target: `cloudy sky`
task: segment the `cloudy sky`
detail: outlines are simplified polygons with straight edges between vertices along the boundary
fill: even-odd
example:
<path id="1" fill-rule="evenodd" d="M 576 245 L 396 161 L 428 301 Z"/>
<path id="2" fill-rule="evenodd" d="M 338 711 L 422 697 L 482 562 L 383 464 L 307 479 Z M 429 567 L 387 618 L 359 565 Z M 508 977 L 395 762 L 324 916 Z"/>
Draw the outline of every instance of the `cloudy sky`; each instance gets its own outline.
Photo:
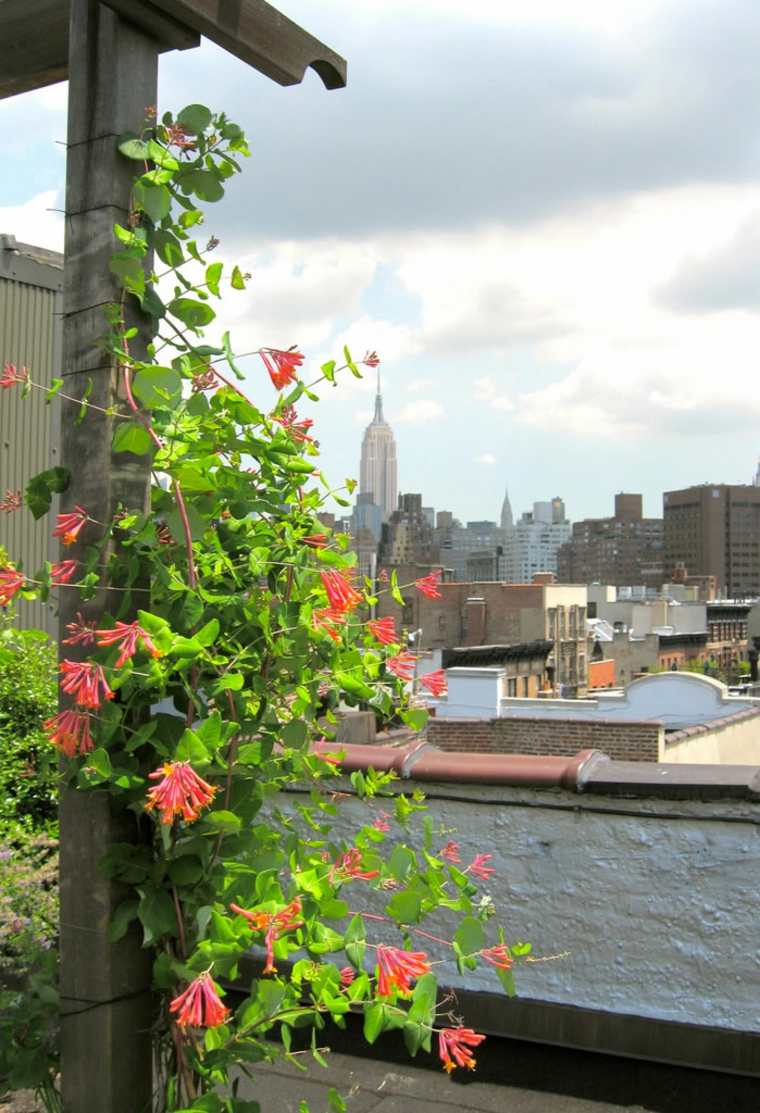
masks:
<path id="1" fill-rule="evenodd" d="M 255 155 L 206 226 L 222 238 L 220 252 L 254 276 L 228 313 L 237 349 L 298 344 L 315 366 L 348 342 L 357 355 L 372 347 L 381 353 L 385 410 L 398 439 L 400 491 L 422 491 L 426 503 L 469 518 L 496 517 L 507 484 L 516 512 L 558 493 L 572 518 L 607 514 L 616 490 L 643 491 L 647 513 L 660 514 L 662 490 L 705 481 L 749 482 L 760 448 L 760 5 L 754 0 L 319 0 L 281 0 L 280 8 L 349 59 L 348 89 L 328 93 L 311 72 L 302 85 L 284 90 L 212 46 L 162 57 L 160 107 L 177 109 L 200 98 L 244 125 Z M 48 247 L 60 247 L 63 173 L 66 87 L 62 85 L 0 103 L 5 169 L 0 178 L 0 230 Z M 372 381 L 327 391 L 317 417 L 326 471 L 333 479 L 357 474 L 362 431 L 372 412 Z M 251 389 L 264 404 L 272 392 L 259 364 L 248 363 Z"/>

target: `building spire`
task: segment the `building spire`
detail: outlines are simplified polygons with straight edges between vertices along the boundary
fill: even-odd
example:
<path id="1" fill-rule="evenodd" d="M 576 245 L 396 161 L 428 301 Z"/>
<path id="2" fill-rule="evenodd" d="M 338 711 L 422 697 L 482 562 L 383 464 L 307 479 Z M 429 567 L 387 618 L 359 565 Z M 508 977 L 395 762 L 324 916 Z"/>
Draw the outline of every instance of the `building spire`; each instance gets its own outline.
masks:
<path id="1" fill-rule="evenodd" d="M 514 525 L 513 519 L 513 515 L 509 498 L 508 490 L 505 490 L 505 494 L 501 509 L 500 524 L 502 530 L 512 530 Z"/>
<path id="2" fill-rule="evenodd" d="M 375 403 L 375 408 L 373 422 L 376 423 L 384 423 L 381 388 L 380 370 L 378 365 L 377 374 L 377 389 Z"/>

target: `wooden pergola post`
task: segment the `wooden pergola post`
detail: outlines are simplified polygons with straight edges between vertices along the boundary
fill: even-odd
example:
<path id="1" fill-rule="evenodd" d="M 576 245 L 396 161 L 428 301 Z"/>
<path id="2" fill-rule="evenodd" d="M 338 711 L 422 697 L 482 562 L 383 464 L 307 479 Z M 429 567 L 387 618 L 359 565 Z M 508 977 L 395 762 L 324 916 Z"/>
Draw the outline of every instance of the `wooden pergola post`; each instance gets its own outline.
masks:
<path id="1" fill-rule="evenodd" d="M 158 43 L 95 0 L 72 0 L 69 37 L 68 159 L 67 163 L 63 348 L 64 392 L 79 399 L 92 381 L 91 403 L 107 408 L 118 400 L 118 372 L 113 360 L 97 346 L 104 333 L 103 306 L 120 298 L 121 290 L 109 269 L 115 221 L 126 226 L 133 168 L 117 151 L 116 136 L 139 126 L 147 106 L 157 102 Z M 135 816 L 113 816 L 108 793 L 82 793 L 73 788 L 63 792 L 60 809 L 60 957 L 63 1106 L 66 1112 L 148 1113 L 152 1109 L 150 952 L 143 949 L 136 926 L 117 944 L 108 943 L 110 914 L 125 894 L 98 872 L 98 863 L 109 844 L 137 839 Z M 112 419 L 92 409 L 78 425 L 69 403 L 62 426 L 62 465 L 71 471 L 72 483 L 62 500 L 62 512 L 81 504 L 97 522 L 110 522 L 119 501 L 135 509 L 147 505 L 150 458 L 111 453 Z M 75 592 L 61 592 L 60 639 L 81 605 Z M 148 319 L 136 321 L 141 334 L 132 341 L 137 353 L 150 340 Z M 102 593 L 86 609 L 93 619 L 112 607 Z M 61 646 L 61 657 L 72 657 L 71 647 Z"/>
<path id="2" fill-rule="evenodd" d="M 0 99 L 69 78 L 64 285 L 63 368 L 66 394 L 79 399 L 89 390 L 89 402 L 106 410 L 119 400 L 119 369 L 98 344 L 106 331 L 103 307 L 120 299 L 121 291 L 108 266 L 114 248 L 113 223 L 126 224 L 134 165 L 118 154 L 116 141 L 121 132 L 140 130 L 146 108 L 156 103 L 159 52 L 196 46 L 203 34 L 283 86 L 299 83 L 311 66 L 330 90 L 346 85 L 346 61 L 263 0 L 0 0 Z M 133 814 L 113 812 L 107 792 L 64 792 L 60 812 L 62 1088 L 64 1113 L 149 1113 L 153 1109 L 151 1026 L 151 951 L 141 948 L 141 933 L 135 925 L 118 944 L 107 939 L 111 912 L 124 896 L 117 884 L 101 876 L 98 865 L 111 844 L 139 841 L 138 824 Z M 148 505 L 150 458 L 112 453 L 113 420 L 92 409 L 78 422 L 78 405 L 62 405 L 62 460 L 71 473 L 71 484 L 60 500 L 62 513 L 80 504 L 97 523 L 110 523 L 119 502 L 134 509 Z M 120 607 L 108 588 L 84 607 L 73 592 L 61 592 L 60 640 L 78 609 L 91 619 Z M 129 322 L 139 328 L 129 347 L 138 358 L 149 340 L 152 321 L 138 316 Z M 81 543 L 66 551 L 67 558 L 81 556 L 89 538 L 85 529 Z M 61 656 L 74 659 L 78 647 L 66 646 Z"/>

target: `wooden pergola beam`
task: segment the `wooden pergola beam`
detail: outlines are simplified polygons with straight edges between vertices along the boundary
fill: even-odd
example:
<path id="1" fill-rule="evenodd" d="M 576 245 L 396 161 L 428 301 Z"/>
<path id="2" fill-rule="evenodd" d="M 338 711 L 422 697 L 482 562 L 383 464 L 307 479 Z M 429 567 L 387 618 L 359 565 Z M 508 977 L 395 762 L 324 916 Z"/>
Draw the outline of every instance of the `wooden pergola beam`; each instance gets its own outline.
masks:
<path id="1" fill-rule="evenodd" d="M 346 85 L 346 62 L 341 56 L 297 25 L 264 0 L 103 0 L 118 16 L 155 40 L 160 51 L 192 48 L 199 45 L 201 34 L 281 85 L 300 84 L 309 66 L 315 70 L 329 90 Z M 0 0 L 0 99 L 65 80 L 68 76 L 70 0 Z"/>
<path id="2" fill-rule="evenodd" d="M 149 0 L 149 6 L 158 9 L 184 26 L 195 30 L 281 85 L 297 84 L 302 81 L 307 68 L 312 67 L 318 73 L 327 89 L 343 88 L 346 84 L 346 60 L 285 16 L 265 0 Z M 135 0 L 103 0 L 126 18 L 133 18 Z"/>
<path id="3" fill-rule="evenodd" d="M 69 40 L 70 0 L 0 0 L 0 99 L 67 80 L 69 68 Z M 183 50 L 198 46 L 200 42 L 200 33 L 178 23 L 165 13 L 137 0 L 129 0 L 127 6 L 131 12 L 129 21 L 156 41 L 160 52 L 175 49 Z M 140 21 L 133 18 L 137 12 L 141 17 Z"/>

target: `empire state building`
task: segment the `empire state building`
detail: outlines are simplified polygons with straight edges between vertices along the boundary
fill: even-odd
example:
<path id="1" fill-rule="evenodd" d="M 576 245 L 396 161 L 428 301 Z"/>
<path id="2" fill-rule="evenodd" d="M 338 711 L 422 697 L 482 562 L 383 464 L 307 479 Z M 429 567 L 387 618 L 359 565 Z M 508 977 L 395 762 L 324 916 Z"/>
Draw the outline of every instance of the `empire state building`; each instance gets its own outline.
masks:
<path id="1" fill-rule="evenodd" d="M 361 454 L 359 494 L 366 497 L 360 501 L 366 503 L 371 502 L 380 509 L 383 521 L 387 520 L 396 508 L 397 500 L 397 470 L 396 445 L 392 430 L 384 418 L 380 382 L 380 374 L 378 370 L 377 390 L 373 420 L 367 427 L 363 438 Z"/>

